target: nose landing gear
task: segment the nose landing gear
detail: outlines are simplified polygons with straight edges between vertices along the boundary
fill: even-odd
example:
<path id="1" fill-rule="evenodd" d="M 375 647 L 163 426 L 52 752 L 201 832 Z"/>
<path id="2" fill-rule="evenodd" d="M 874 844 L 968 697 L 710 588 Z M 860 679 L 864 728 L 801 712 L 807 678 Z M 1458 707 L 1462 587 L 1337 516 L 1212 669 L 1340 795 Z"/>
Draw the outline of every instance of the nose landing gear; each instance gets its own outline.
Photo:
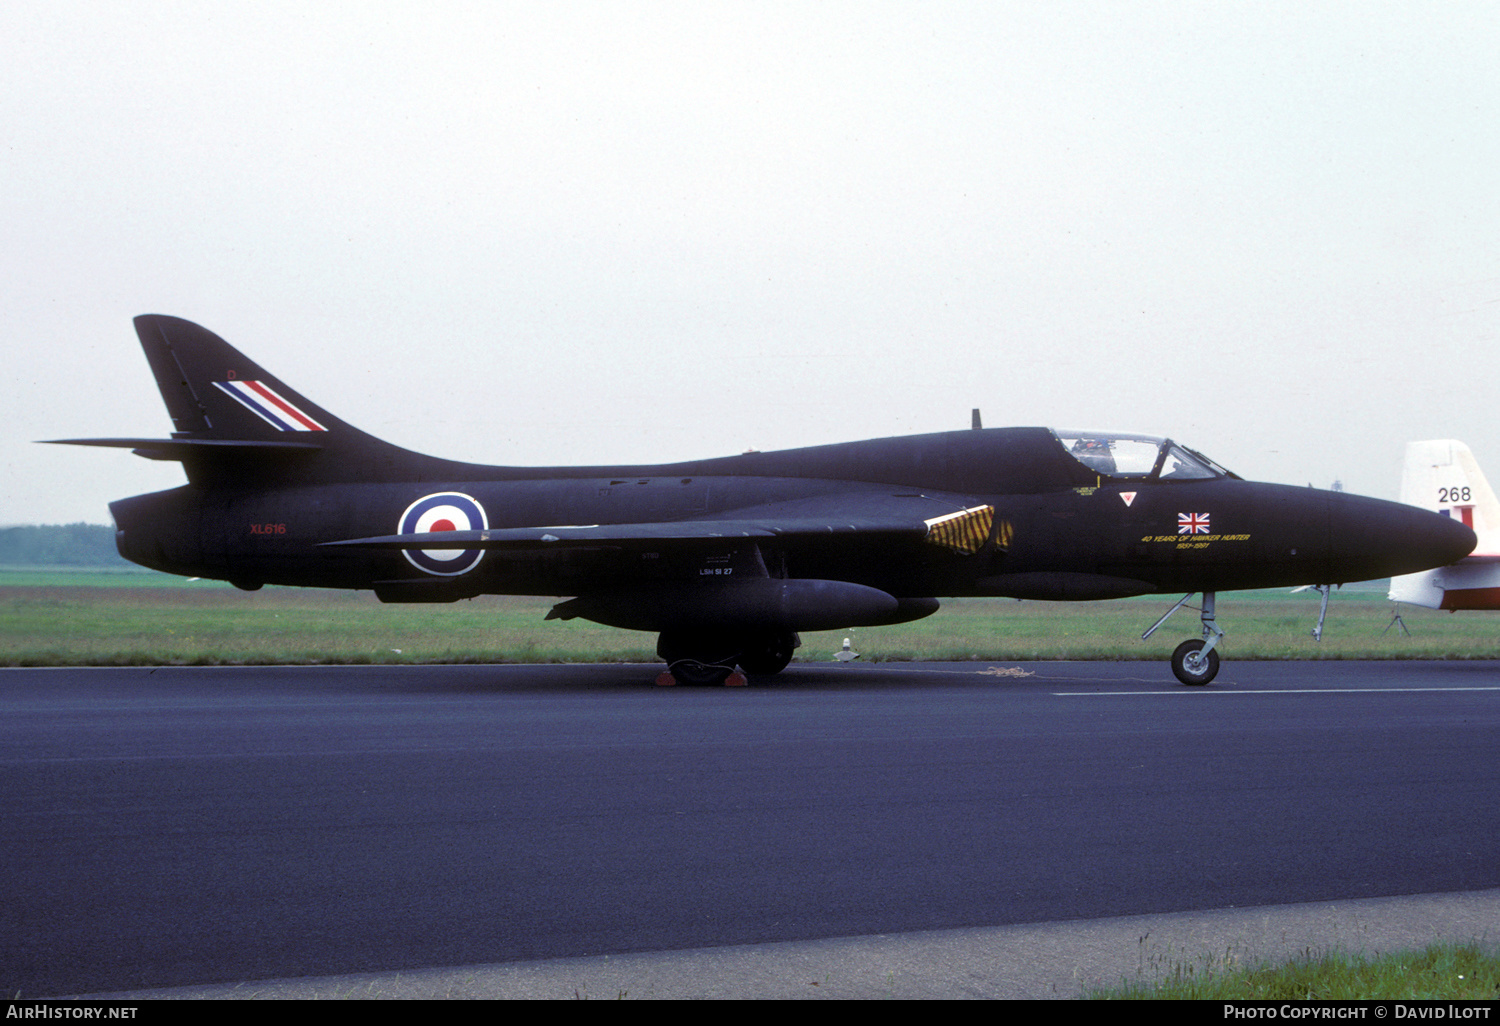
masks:
<path id="1" fill-rule="evenodd" d="M 1220 658 L 1216 648 L 1225 633 L 1215 624 L 1215 592 L 1205 591 L 1203 595 L 1203 605 L 1200 611 L 1203 639 L 1185 641 L 1174 650 L 1171 659 L 1172 672 L 1182 684 L 1192 686 L 1203 686 L 1213 680 L 1219 670 Z M 1190 591 L 1141 636 L 1143 640 L 1149 638 L 1171 615 L 1184 606 L 1194 593 Z"/>

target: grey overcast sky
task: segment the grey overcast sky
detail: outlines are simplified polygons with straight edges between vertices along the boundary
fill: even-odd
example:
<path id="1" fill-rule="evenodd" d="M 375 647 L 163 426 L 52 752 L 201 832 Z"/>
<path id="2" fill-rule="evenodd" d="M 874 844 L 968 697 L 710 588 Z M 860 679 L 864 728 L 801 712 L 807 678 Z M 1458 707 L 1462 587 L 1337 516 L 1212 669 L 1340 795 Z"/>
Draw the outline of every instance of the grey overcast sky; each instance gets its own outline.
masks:
<path id="1" fill-rule="evenodd" d="M 763 2 L 605 3 L 10 0 L 0 7 L 0 196 L 5 402 L 0 524 L 108 520 L 107 500 L 181 483 L 181 468 L 120 453 L 33 445 L 46 437 L 163 436 L 171 429 L 129 322 L 139 312 L 169 313 L 203 323 L 334 414 L 402 446 L 455 459 L 521 465 L 654 462 L 965 427 L 976 405 L 989 426 L 1036 424 L 1170 434 L 1247 477 L 1394 497 L 1406 440 L 1456 436 L 1500 477 L 1500 60 L 1500 4 L 1452 2 Z"/>

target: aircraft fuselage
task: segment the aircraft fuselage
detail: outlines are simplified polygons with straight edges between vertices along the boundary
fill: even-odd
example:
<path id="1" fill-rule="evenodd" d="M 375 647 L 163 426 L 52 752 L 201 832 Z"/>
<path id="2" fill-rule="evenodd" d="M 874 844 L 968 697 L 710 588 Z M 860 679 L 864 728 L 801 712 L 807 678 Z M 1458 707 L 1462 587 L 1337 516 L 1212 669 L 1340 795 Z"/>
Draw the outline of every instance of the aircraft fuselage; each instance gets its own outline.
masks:
<path id="1" fill-rule="evenodd" d="M 1045 429 L 989 429 L 863 442 L 670 465 L 534 469 L 464 466 L 464 474 L 426 480 L 242 487 L 226 481 L 121 500 L 112 505 L 126 558 L 166 572 L 260 584 L 374 589 L 399 600 L 404 580 L 436 600 L 484 594 L 568 595 L 637 583 L 698 585 L 746 571 L 751 548 L 772 559 L 777 577 L 851 581 L 899 596 L 999 596 L 1046 599 L 1101 599 L 1137 594 L 1263 588 L 1352 581 L 1408 572 L 1463 547 L 1431 516 L 1398 504 L 1327 491 L 1237 480 L 1118 481 L 1087 473 Z M 467 495 L 481 507 L 490 529 L 553 525 L 605 525 L 781 514 L 789 508 L 833 516 L 857 499 L 861 513 L 922 520 L 942 511 L 992 505 L 996 527 L 975 553 L 953 551 L 914 537 L 875 545 L 859 531 L 783 539 L 727 537 L 715 542 L 580 546 L 489 552 L 456 573 L 429 574 L 394 551 L 348 552 L 323 543 L 399 533 L 402 512 L 424 495 Z M 1017 463 L 1024 464 L 1025 482 L 1006 479 Z M 844 466 L 864 477 L 826 476 Z"/>

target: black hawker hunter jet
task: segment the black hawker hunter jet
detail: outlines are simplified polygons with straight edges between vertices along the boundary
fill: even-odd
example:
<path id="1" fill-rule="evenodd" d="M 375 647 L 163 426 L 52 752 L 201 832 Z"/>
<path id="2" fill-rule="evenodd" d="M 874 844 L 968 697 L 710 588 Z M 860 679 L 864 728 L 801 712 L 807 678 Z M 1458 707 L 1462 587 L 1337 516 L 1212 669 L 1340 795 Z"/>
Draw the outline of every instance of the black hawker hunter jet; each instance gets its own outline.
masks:
<path id="1" fill-rule="evenodd" d="M 862 441 L 664 465 L 551 468 L 494 467 L 434 459 L 386 443 L 341 422 L 196 323 L 148 314 L 134 323 L 175 428 L 169 439 L 72 439 L 64 443 L 128 448 L 147 458 L 182 462 L 188 484 L 111 503 L 119 552 L 129 560 L 164 572 L 226 580 L 248 591 L 268 584 L 372 590 L 385 602 L 448 602 L 487 593 L 565 596 L 549 615 L 656 633 L 672 681 L 744 683 L 744 675 L 779 673 L 791 659 L 801 631 L 893 624 L 932 615 L 943 595 L 1056 600 L 1093 600 L 1159 593 L 1202 593 L 1202 640 L 1185 641 L 1172 656 L 1173 671 L 1184 684 L 1207 684 L 1219 668 L 1213 596 L 1220 590 L 1333 584 L 1412 573 L 1453 563 L 1475 547 L 1475 533 L 1460 522 L 1414 507 L 1327 491 L 1245 481 L 1200 454 L 1161 437 L 1025 428 L 981 429 Z"/>

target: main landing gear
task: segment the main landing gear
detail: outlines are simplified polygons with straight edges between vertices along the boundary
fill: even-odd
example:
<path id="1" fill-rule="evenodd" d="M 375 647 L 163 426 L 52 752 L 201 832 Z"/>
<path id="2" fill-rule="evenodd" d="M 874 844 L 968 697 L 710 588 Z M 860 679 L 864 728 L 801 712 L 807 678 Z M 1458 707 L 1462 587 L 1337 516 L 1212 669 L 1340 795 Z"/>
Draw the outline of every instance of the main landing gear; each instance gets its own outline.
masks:
<path id="1" fill-rule="evenodd" d="M 667 662 L 667 671 L 658 676 L 656 683 L 663 685 L 686 684 L 721 684 L 727 686 L 743 686 L 748 683 L 747 675 L 768 676 L 780 673 L 789 663 L 801 640 L 795 632 L 764 632 L 748 634 L 726 632 L 673 631 L 660 634 L 657 649 L 658 655 Z"/>
<path id="2" fill-rule="evenodd" d="M 1186 640 L 1175 649 L 1171 658 L 1173 673 L 1182 684 L 1192 686 L 1202 686 L 1212 681 L 1218 672 L 1220 660 L 1216 647 L 1225 634 L 1215 623 L 1215 592 L 1205 591 L 1203 595 L 1203 605 L 1200 611 L 1203 640 Z M 1143 640 L 1149 638 L 1171 615 L 1184 606 L 1194 593 L 1190 591 L 1141 636 Z"/>

